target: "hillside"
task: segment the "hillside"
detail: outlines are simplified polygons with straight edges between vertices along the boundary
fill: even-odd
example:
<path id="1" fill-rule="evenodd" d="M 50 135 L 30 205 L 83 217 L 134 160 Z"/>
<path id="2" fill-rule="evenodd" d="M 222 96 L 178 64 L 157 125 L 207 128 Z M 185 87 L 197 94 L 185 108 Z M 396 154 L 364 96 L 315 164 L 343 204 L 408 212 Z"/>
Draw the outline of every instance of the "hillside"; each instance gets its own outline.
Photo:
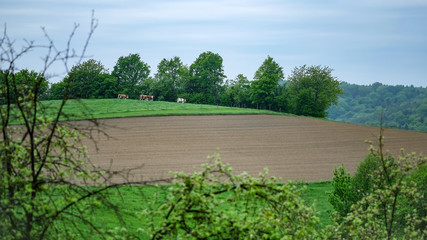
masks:
<path id="1" fill-rule="evenodd" d="M 246 108 L 241 108 L 221 106 L 202 104 L 181 103 L 161 101 L 143 101 L 132 99 L 121 99 L 111 98 L 109 99 L 92 99 L 68 100 L 63 110 L 64 114 L 62 120 L 74 120 L 91 119 L 114 118 L 133 117 L 144 116 L 162 116 L 185 115 L 204 115 L 243 114 L 265 114 L 286 115 L 288 114 L 265 110 L 261 110 Z M 43 114 L 53 115 L 57 110 L 60 105 L 61 100 L 51 100 L 49 101 L 42 101 L 43 106 L 41 109 Z"/>
<path id="2" fill-rule="evenodd" d="M 353 172 L 368 153 L 369 145 L 363 142 L 369 140 L 375 141 L 375 136 L 379 134 L 379 129 L 375 127 L 335 122 L 302 117 L 267 115 L 206 115 L 204 116 L 133 117 L 127 118 L 105 119 L 100 121 L 109 137 L 99 136 L 96 140 L 100 151 L 96 151 L 92 141 L 85 142 L 93 162 L 101 166 L 109 167 L 112 160 L 114 169 L 129 168 L 144 166 L 139 170 L 135 171 L 135 178 L 149 179 L 166 177 L 170 171 L 192 171 L 193 167 L 208 161 L 206 157 L 218 151 L 221 155 L 223 162 L 230 163 L 236 173 L 245 171 L 255 176 L 268 166 L 270 174 L 285 179 L 311 181 L 331 180 L 334 167 L 344 164 L 349 171 Z M 385 129 L 385 148 L 396 154 L 403 148 L 410 152 L 426 152 L 427 140 L 427 133 L 423 133 L 393 129 Z"/>
<path id="3" fill-rule="evenodd" d="M 387 127 L 427 132 L 427 88 L 408 86 L 389 86 L 378 83 L 366 86 L 344 83 L 341 84 L 344 94 L 339 97 L 339 104 L 336 106 L 331 106 L 328 111 L 328 118 L 332 120 L 353 123 L 375 126 L 379 126 L 381 113 L 383 110 L 383 125 Z"/>

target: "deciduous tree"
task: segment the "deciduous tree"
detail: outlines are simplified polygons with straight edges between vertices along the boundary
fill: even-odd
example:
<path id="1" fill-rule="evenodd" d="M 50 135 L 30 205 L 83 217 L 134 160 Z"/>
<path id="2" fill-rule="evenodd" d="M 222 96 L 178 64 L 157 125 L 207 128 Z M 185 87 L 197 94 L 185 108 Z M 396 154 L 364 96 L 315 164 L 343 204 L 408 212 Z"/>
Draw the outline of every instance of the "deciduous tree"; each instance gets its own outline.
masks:
<path id="1" fill-rule="evenodd" d="M 294 69 L 288 79 L 287 83 L 289 94 L 288 94 L 292 112 L 299 115 L 304 115 L 318 117 L 326 117 L 327 113 L 326 110 L 333 104 L 337 104 L 338 95 L 343 93 L 339 82 L 336 77 L 332 76 L 332 71 L 329 67 L 313 66 L 308 67 L 304 64 L 303 66 L 294 68 Z"/>
<path id="2" fill-rule="evenodd" d="M 180 93 L 183 93 L 183 84 L 188 78 L 188 66 L 184 65 L 179 57 L 175 57 L 169 60 L 164 59 L 158 64 L 157 68 L 157 72 L 154 79 L 156 82 L 156 92 L 154 95 L 160 100 L 171 101 L 175 101 Z"/>
<path id="3" fill-rule="evenodd" d="M 132 98 L 137 98 L 141 91 L 140 86 L 142 82 L 148 78 L 150 73 L 150 69 L 149 65 L 142 61 L 139 54 L 130 54 L 125 57 L 120 57 L 117 61 L 112 72 L 112 75 L 117 78 L 118 90 L 120 92 L 128 95 Z"/>
<path id="4" fill-rule="evenodd" d="M 100 86 L 104 83 L 104 79 L 109 77 L 108 70 L 103 66 L 101 62 L 93 59 L 90 59 L 82 63 L 73 66 L 68 75 L 63 81 L 70 82 L 69 84 L 68 97 L 73 98 L 83 98 L 87 99 L 90 98 L 105 97 L 103 96 L 98 96 L 98 92 L 100 87 L 105 88 L 114 88 L 115 86 L 108 85 L 104 86 Z"/>
<path id="5" fill-rule="evenodd" d="M 15 87 L 10 89 L 10 97 L 12 101 L 16 102 L 19 97 L 23 97 L 27 95 L 31 91 L 35 92 L 34 89 L 38 88 L 37 95 L 38 99 L 46 99 L 48 94 L 49 84 L 48 80 L 41 74 L 34 71 L 31 71 L 27 69 L 23 69 L 17 73 L 10 72 L 9 70 L 0 70 L 0 82 L 1 80 L 0 86 L 2 86 L 2 92 L 6 92 L 6 79 L 11 79 L 11 86 L 13 85 Z M 36 85 L 40 83 L 40 87 Z"/>
<path id="6" fill-rule="evenodd" d="M 250 81 L 243 74 L 239 74 L 234 80 L 230 82 L 230 85 L 227 90 L 227 93 L 230 97 L 232 101 L 233 106 L 240 107 L 249 107 L 247 106 L 251 103 L 250 100 Z"/>
<path id="7" fill-rule="evenodd" d="M 189 79 L 186 83 L 186 91 L 191 99 L 189 99 L 190 102 L 199 103 L 215 104 L 219 104 L 219 94 L 220 92 L 219 87 L 223 82 L 225 77 L 223 67 L 223 61 L 222 57 L 218 54 L 213 53 L 209 51 L 201 54 L 189 68 Z"/>
<path id="8" fill-rule="evenodd" d="M 274 101 L 274 90 L 277 86 L 280 80 L 284 78 L 283 69 L 272 57 L 268 56 L 267 58 L 255 73 L 251 88 L 251 99 L 253 104 L 257 105 L 258 108 L 270 108 Z"/>

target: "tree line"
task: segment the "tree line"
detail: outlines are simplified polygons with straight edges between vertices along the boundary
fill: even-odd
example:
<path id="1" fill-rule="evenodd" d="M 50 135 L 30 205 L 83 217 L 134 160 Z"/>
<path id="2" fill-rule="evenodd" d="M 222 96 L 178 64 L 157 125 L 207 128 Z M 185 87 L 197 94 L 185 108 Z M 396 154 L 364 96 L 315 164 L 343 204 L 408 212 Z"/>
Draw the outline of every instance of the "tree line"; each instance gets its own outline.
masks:
<path id="1" fill-rule="evenodd" d="M 178 97 L 187 99 L 190 103 L 210 104 L 237 107 L 264 109 L 301 115 L 320 117 L 327 117 L 332 120 L 378 126 L 380 113 L 384 112 L 384 126 L 388 127 L 420 131 L 427 131 L 426 119 L 427 113 L 427 88 L 400 85 L 396 86 L 390 86 L 377 83 L 367 86 L 339 82 L 336 77 L 332 76 L 332 68 L 319 66 L 305 66 L 295 67 L 289 76 L 285 77 L 282 67 L 272 57 L 267 57 L 254 75 L 252 81 L 242 74 L 238 74 L 234 79 L 226 79 L 223 69 L 221 56 L 210 52 L 204 52 L 189 66 L 184 64 L 179 57 L 164 59 L 158 64 L 156 73 L 152 76 L 150 66 L 142 61 L 138 53 L 118 58 L 111 74 L 100 61 L 90 59 L 80 64 L 73 66 L 67 76 L 59 82 L 51 84 L 41 73 L 25 69 L 15 73 L 14 78 L 18 86 L 18 94 L 24 94 L 32 83 L 41 78 L 43 80 L 38 93 L 41 100 L 50 100 L 61 99 L 65 94 L 69 98 L 114 98 L 120 93 L 129 95 L 132 99 L 137 99 L 139 94 L 146 94 L 153 95 L 156 101 L 175 101 Z M 5 75 L 6 71 L 0 71 L 0 75 Z"/>
<path id="2" fill-rule="evenodd" d="M 328 118 L 333 120 L 361 124 L 365 124 L 373 126 L 378 126 L 381 113 L 383 111 L 383 124 L 387 127 L 412 130 L 427 132 L 427 88 L 401 85 L 393 86 L 385 85 L 378 82 L 367 86 L 346 83 L 342 82 L 341 84 L 344 94 L 339 96 L 337 105 L 331 106 L 328 110 Z"/>
<path id="3" fill-rule="evenodd" d="M 73 66 L 67 75 L 59 82 L 48 85 L 48 79 L 42 82 L 44 87 L 39 93 L 41 99 L 50 100 L 61 99 L 65 95 L 69 98 L 112 98 L 120 94 L 125 94 L 134 99 L 138 98 L 139 94 L 146 94 L 153 95 L 156 101 L 175 101 L 179 97 L 184 98 L 190 103 L 219 105 L 237 107 L 265 109 L 301 115 L 320 117 L 326 117 L 328 108 L 333 104 L 337 104 L 338 96 L 342 91 L 338 79 L 332 75 L 332 69 L 326 66 L 305 66 L 295 67 L 285 82 L 283 68 L 269 55 L 255 73 L 252 81 L 242 74 L 237 75 L 235 79 L 226 79 L 223 68 L 223 58 L 218 54 L 207 51 L 199 55 L 197 59 L 189 66 L 185 65 L 179 57 L 164 59 L 157 65 L 157 71 L 152 77 L 150 66 L 142 61 L 139 54 L 131 54 L 119 58 L 110 73 L 100 61 L 91 59 Z M 17 82 L 22 82 L 22 86 L 30 84 L 28 79 L 36 79 L 40 76 L 34 71 L 23 70 L 16 75 Z M 29 75 L 24 78 L 23 74 Z"/>

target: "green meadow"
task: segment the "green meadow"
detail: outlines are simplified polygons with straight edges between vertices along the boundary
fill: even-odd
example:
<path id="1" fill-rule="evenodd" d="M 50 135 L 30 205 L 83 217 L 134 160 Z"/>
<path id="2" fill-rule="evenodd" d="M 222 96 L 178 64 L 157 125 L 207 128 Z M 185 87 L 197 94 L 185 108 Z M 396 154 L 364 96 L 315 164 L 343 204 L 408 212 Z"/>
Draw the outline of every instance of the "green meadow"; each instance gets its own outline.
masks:
<path id="1" fill-rule="evenodd" d="M 162 202 L 167 200 L 167 195 L 169 186 L 164 185 L 160 186 L 124 186 L 109 190 L 108 195 L 110 201 L 120 210 L 117 216 L 115 209 L 102 205 L 96 209 L 92 209 L 87 214 L 93 220 L 93 224 L 99 228 L 121 231 L 115 227 L 121 222 L 127 231 L 144 239 L 150 239 L 145 229 L 149 228 L 150 219 L 146 219 L 142 213 L 149 208 L 155 207 Z M 306 204 L 314 206 L 321 223 L 321 228 L 325 227 L 331 223 L 329 216 L 329 212 L 332 208 L 328 201 L 328 193 L 333 190 L 331 182 L 316 182 L 312 183 L 295 183 L 299 186 L 305 189 L 302 196 Z M 88 231 L 88 227 L 81 223 L 76 226 L 82 231 Z M 76 231 L 75 225 L 66 231 Z M 75 232 L 76 236 L 79 234 Z"/>
<path id="2" fill-rule="evenodd" d="M 215 115 L 238 114 L 263 114 L 290 115 L 288 114 L 275 112 L 273 111 L 220 106 L 212 105 L 194 104 L 188 103 L 182 104 L 182 103 L 159 101 L 145 101 L 129 99 L 85 99 L 83 100 L 68 100 L 64 107 L 63 111 L 66 116 L 61 119 L 64 120 L 74 120 L 91 119 L 112 118 L 127 117 L 150 116 L 195 115 Z M 57 100 L 53 100 L 49 101 L 43 101 L 42 104 L 47 114 L 52 115 L 57 111 L 61 101 Z"/>

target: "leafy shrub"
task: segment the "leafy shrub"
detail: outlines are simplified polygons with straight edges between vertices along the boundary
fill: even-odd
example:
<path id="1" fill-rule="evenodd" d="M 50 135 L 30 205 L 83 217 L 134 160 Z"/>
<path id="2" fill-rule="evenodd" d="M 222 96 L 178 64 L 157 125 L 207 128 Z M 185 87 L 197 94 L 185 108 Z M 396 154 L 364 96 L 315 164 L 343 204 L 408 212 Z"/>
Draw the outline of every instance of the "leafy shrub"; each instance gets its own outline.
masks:
<path id="1" fill-rule="evenodd" d="M 378 158 L 371 154 L 365 158 L 365 160 L 360 163 L 352 179 L 353 186 L 354 190 L 358 196 L 358 200 L 359 200 L 368 193 L 372 191 L 372 185 L 375 177 L 374 174 L 376 170 L 378 170 L 379 166 L 379 162 Z"/>
<path id="2" fill-rule="evenodd" d="M 334 190 L 329 196 L 329 201 L 333 207 L 339 214 L 341 218 L 346 216 L 350 212 L 350 208 L 353 204 L 357 202 L 357 194 L 355 193 L 352 178 L 343 165 L 338 168 L 334 168 L 334 175 L 332 183 Z"/>
<path id="3" fill-rule="evenodd" d="M 422 219 L 427 217 L 427 164 L 423 163 L 414 171 L 412 173 L 406 180 L 409 183 L 413 184 L 416 191 L 419 195 L 419 201 L 413 201 L 409 198 L 405 198 L 399 199 L 402 207 L 400 208 L 397 220 L 398 222 L 398 226 L 404 226 L 405 216 L 411 215 L 415 211 L 416 211 L 418 219 Z M 415 229 L 427 229 L 427 219 L 423 219 L 425 220 L 420 221 L 416 224 Z"/>
<path id="4" fill-rule="evenodd" d="M 379 140 L 379 149 L 371 148 L 371 152 L 360 169 L 360 171 L 368 172 L 365 178 L 361 177 L 357 184 L 367 189 L 362 198 L 350 207 L 350 210 L 344 218 L 336 218 L 335 221 L 333 231 L 328 231 L 331 238 L 368 239 L 390 239 L 397 236 L 403 237 L 406 239 L 425 239 L 427 232 L 425 225 L 427 217 L 421 213 L 425 210 L 425 187 L 425 182 L 426 170 L 425 166 L 427 158 L 421 155 L 411 154 L 405 154 L 402 149 L 402 154 L 396 158 L 383 152 L 383 138 L 381 133 Z M 340 182 L 348 183 L 348 175 L 341 169 L 342 174 L 336 174 L 346 181 L 335 181 Z M 344 188 L 347 191 L 355 190 L 355 180 L 353 186 Z M 375 169 L 369 169 L 369 166 L 378 167 Z M 421 186 L 417 186 L 417 181 L 419 181 Z M 333 183 L 339 186 L 346 185 Z M 343 193 L 342 196 L 348 196 Z"/>
<path id="5" fill-rule="evenodd" d="M 361 200 L 365 196 L 369 194 L 372 190 L 374 178 L 375 178 L 374 173 L 379 167 L 379 162 L 378 158 L 370 154 L 359 165 L 353 177 L 352 178 L 343 165 L 338 168 L 334 168 L 334 177 L 332 183 L 334 189 L 332 193 L 329 194 L 329 201 L 333 207 L 339 214 L 341 218 L 346 216 L 350 211 L 351 206 Z"/>
<path id="6" fill-rule="evenodd" d="M 183 172 L 175 173 L 176 179 L 169 192 L 168 201 L 162 204 L 157 208 L 150 209 L 144 212 L 145 217 L 151 218 L 151 228 L 149 232 L 153 239 L 258 239 L 314 239 L 321 238 L 322 234 L 317 229 L 319 221 L 312 208 L 306 206 L 300 196 L 300 191 L 293 183 L 278 184 L 275 177 L 268 178 L 266 171 L 255 178 L 245 173 L 236 176 L 232 174 L 232 169 L 220 161 L 219 155 L 214 155 L 214 163 L 203 165 L 201 171 L 188 174 Z"/>

